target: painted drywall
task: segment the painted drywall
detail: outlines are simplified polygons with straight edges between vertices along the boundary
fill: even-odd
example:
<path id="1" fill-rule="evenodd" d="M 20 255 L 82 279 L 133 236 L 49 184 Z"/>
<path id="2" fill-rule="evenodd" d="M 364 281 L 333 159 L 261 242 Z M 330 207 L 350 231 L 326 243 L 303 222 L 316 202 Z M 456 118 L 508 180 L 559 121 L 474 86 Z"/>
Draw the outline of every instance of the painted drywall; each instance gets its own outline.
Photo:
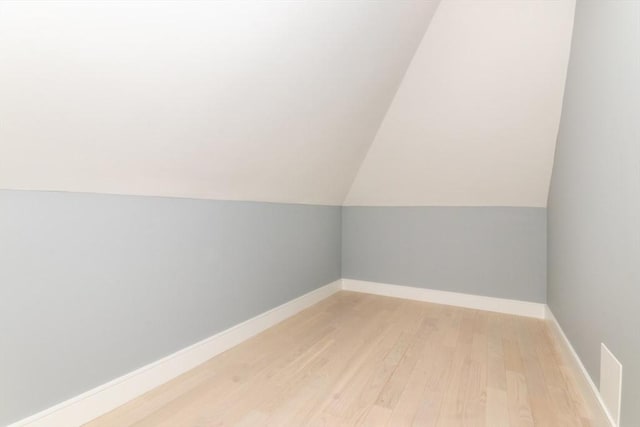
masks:
<path id="1" fill-rule="evenodd" d="M 269 2 L 257 0 L 241 1 L 2 1 L 0 6 L 0 189 L 54 190 L 337 205 L 341 204 L 439 1 L 424 0 Z"/>
<path id="2" fill-rule="evenodd" d="M 541 1 L 485 0 L 445 0 L 439 6 L 346 199 L 345 205 L 436 206 L 546 206 L 555 142 L 557 134 L 570 44 L 574 7 L 574 0 Z"/>
<path id="3" fill-rule="evenodd" d="M 577 5 L 571 55 L 549 200 L 548 217 L 548 262 L 549 268 L 548 303 L 592 378 L 598 385 L 600 360 L 600 342 L 604 343 L 623 364 L 622 427 L 640 426 L 640 309 L 640 135 L 640 3 L 636 1 L 580 1 Z"/>
<path id="4" fill-rule="evenodd" d="M 0 408 L 0 426 L 18 420 L 156 360 L 267 310 L 340 278 L 340 207 L 63 193 L 0 191 Z"/>
<path id="5" fill-rule="evenodd" d="M 546 281 L 546 214 L 544 208 L 470 207 L 343 207 L 343 221 L 342 276 L 346 278 L 520 300 L 545 303 Z"/>

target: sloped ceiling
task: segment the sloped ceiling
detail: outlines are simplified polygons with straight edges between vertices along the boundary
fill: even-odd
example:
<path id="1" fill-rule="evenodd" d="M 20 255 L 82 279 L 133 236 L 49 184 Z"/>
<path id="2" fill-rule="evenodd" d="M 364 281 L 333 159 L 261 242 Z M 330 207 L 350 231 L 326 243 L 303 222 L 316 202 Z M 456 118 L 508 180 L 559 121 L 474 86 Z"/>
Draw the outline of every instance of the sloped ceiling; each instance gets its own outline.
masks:
<path id="1" fill-rule="evenodd" d="M 73 191 L 304 203 L 341 204 L 437 5 L 437 1 L 386 1 L 370 2 L 318 1 L 306 2 L 226 1 L 196 2 L 144 1 L 0 1 L 0 188 Z"/>
<path id="2" fill-rule="evenodd" d="M 345 201 L 346 205 L 403 205 L 546 206 L 568 60 L 575 2 L 571 0 L 516 1 L 512 0 L 443 0 L 428 29 Z"/>
<path id="3" fill-rule="evenodd" d="M 0 188 L 73 191 L 301 203 L 363 205 L 474 205 L 545 206 L 560 115 L 573 20 L 574 0 L 454 0 L 432 1 L 183 1 L 0 1 Z"/>

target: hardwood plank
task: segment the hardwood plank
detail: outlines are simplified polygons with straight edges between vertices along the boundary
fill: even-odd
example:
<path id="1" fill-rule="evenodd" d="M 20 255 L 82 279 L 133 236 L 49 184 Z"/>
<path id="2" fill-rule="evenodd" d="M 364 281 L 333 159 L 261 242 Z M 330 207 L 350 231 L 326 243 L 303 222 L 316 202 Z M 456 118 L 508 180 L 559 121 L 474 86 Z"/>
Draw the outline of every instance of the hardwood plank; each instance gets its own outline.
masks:
<path id="1" fill-rule="evenodd" d="M 537 320 L 461 308 L 348 292 L 340 292 L 158 388 L 87 424 L 91 427 L 122 426 L 186 427 L 307 425 L 312 426 L 483 426 L 591 426 L 590 413 L 575 384 L 573 372 L 563 363 L 545 323 Z"/>

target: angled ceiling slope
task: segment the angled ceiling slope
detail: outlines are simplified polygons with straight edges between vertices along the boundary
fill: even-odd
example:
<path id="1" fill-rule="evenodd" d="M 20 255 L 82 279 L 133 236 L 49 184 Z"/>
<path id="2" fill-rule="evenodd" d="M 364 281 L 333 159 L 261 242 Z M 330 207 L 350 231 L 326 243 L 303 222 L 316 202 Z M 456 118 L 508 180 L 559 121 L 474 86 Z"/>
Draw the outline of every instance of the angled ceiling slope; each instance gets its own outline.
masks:
<path id="1" fill-rule="evenodd" d="M 502 0 L 443 0 L 428 29 L 345 201 L 346 205 L 383 205 L 522 206 L 545 207 L 560 117 L 573 22 L 575 0 L 542 0 L 524 1 Z"/>
<path id="2" fill-rule="evenodd" d="M 110 1 L 0 1 L 0 188 L 73 191 L 304 203 L 341 204 L 437 5 L 437 0 L 362 2 L 324 1 L 303 2 L 225 1 L 208 2 Z"/>

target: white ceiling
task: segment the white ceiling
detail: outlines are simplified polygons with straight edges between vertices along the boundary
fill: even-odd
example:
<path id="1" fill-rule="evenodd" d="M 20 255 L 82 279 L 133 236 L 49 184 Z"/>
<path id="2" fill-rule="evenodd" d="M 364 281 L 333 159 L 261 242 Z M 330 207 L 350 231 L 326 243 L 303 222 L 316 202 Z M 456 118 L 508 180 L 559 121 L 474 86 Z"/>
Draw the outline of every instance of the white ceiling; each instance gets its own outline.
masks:
<path id="1" fill-rule="evenodd" d="M 0 188 L 74 191 L 305 203 L 341 204 L 437 5 L 437 1 L 410 1 L 346 2 L 342 1 L 278 2 L 254 1 L 177 2 L 141 1 L 0 1 Z"/>
<path id="2" fill-rule="evenodd" d="M 542 1 L 486 0 L 444 0 L 439 7 L 396 95 L 346 199 L 346 205 L 397 205 L 546 206 L 570 47 L 575 2 L 571 0 Z"/>
<path id="3" fill-rule="evenodd" d="M 573 19 L 574 0 L 444 0 L 438 8 L 438 1 L 212 1 L 208 2 L 164 1 L 0 1 L 0 188 L 72 191 L 303 203 L 363 205 L 488 205 L 545 206 L 561 106 Z"/>

